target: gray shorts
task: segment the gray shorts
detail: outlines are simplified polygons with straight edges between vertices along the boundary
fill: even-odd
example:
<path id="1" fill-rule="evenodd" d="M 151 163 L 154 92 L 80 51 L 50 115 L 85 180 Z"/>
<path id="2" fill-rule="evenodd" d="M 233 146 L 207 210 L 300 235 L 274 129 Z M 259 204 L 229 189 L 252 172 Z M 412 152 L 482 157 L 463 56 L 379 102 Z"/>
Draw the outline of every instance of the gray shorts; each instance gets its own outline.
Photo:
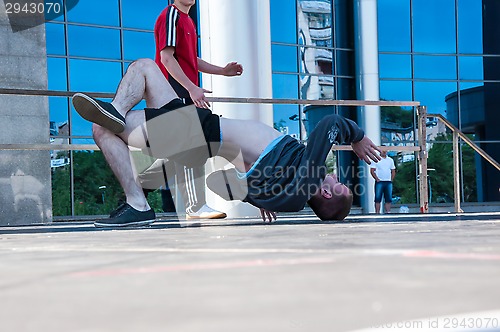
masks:
<path id="1" fill-rule="evenodd" d="M 169 159 L 188 167 L 194 167 L 204 165 L 208 158 L 216 156 L 220 148 L 221 142 L 220 121 L 219 117 L 207 109 L 196 108 L 194 105 L 185 106 L 179 99 L 175 99 L 159 109 L 145 108 L 146 126 L 148 133 L 148 147 L 142 151 L 158 159 Z"/>

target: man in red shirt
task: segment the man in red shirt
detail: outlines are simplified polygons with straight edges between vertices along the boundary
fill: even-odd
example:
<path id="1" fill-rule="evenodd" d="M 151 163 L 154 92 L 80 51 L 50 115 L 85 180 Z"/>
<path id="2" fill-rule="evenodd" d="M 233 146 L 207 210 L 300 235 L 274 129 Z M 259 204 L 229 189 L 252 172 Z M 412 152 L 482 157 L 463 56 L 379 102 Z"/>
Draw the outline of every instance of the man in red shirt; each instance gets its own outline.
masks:
<path id="1" fill-rule="evenodd" d="M 192 104 L 201 108 L 206 108 L 210 106 L 205 96 L 205 92 L 211 92 L 199 87 L 199 71 L 210 74 L 229 76 L 240 76 L 243 71 L 242 65 L 235 62 L 230 62 L 224 67 L 215 66 L 197 57 L 197 34 L 195 24 L 189 14 L 191 7 L 195 4 L 195 0 L 175 0 L 173 4 L 166 7 L 160 14 L 155 25 L 155 32 L 156 52 L 155 61 L 179 97 L 187 104 Z M 176 164 L 176 172 L 181 191 L 185 200 L 187 218 L 224 218 L 226 214 L 212 209 L 206 205 L 205 196 L 204 167 L 189 168 Z M 150 169 L 149 173 L 153 173 Z"/>

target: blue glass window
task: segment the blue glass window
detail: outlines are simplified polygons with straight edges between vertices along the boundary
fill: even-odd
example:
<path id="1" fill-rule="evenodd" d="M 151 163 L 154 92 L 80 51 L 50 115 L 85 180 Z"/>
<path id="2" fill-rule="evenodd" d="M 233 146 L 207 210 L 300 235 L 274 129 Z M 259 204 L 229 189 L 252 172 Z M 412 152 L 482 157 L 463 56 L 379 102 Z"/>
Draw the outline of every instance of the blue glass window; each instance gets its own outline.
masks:
<path id="1" fill-rule="evenodd" d="M 484 75 L 483 74 L 483 57 L 467 57 L 463 56 L 459 58 L 459 78 L 469 80 L 483 80 Z M 498 65 L 500 65 L 500 61 L 498 61 Z"/>
<path id="2" fill-rule="evenodd" d="M 344 100 L 352 99 L 350 100 L 356 99 L 356 88 L 355 81 L 354 79 L 344 78 L 338 78 L 336 81 L 337 85 L 336 90 L 337 96 L 336 94 L 336 99 L 346 99 Z"/>
<path id="3" fill-rule="evenodd" d="M 270 1 L 270 14 L 272 18 L 270 23 L 271 25 L 271 40 L 274 42 L 290 43 L 294 44 L 297 42 L 296 21 L 297 16 L 296 9 L 297 5 L 295 1 Z"/>
<path id="4" fill-rule="evenodd" d="M 411 56 L 409 55 L 379 54 L 379 62 L 380 78 L 411 78 Z"/>
<path id="5" fill-rule="evenodd" d="M 299 110 L 299 106 L 295 105 L 274 105 L 273 107 L 274 113 L 273 111 L 274 117 L 274 125 L 276 129 L 281 131 L 286 134 L 295 134 L 298 138 L 299 128 L 299 123 L 298 118 Z"/>
<path id="6" fill-rule="evenodd" d="M 129 62 L 125 61 L 123 67 L 123 74 L 124 76 L 128 68 L 132 62 Z"/>
<path id="7" fill-rule="evenodd" d="M 456 37 L 455 6 L 455 0 L 413 0 L 413 20 L 414 52 L 441 53 L 456 53 Z M 387 33 L 392 34 L 398 32 L 395 30 L 391 32 L 387 31 Z"/>
<path id="8" fill-rule="evenodd" d="M 460 82 L 460 90 L 468 89 L 481 86 L 481 87 L 484 86 L 484 82 Z"/>
<path id="9" fill-rule="evenodd" d="M 50 23 L 45 24 L 46 34 L 46 39 L 47 55 L 66 55 L 66 49 L 65 44 L 66 46 L 64 31 L 65 26 L 62 24 Z"/>
<path id="10" fill-rule="evenodd" d="M 154 30 L 154 26 L 157 18 L 163 9 L 168 5 L 168 1 L 148 0 L 143 0 L 139 1 L 135 0 L 121 0 L 122 8 L 122 25 L 126 28 L 133 28 L 149 30 Z"/>
<path id="11" fill-rule="evenodd" d="M 300 72 L 308 74 L 320 74 L 333 75 L 333 51 L 329 49 L 305 47 L 300 47 Z"/>
<path id="12" fill-rule="evenodd" d="M 497 56 L 486 56 L 483 58 L 484 68 L 484 79 L 487 80 L 499 80 L 500 76 L 499 63 L 500 65 L 500 58 Z"/>
<path id="13" fill-rule="evenodd" d="M 380 51 L 384 51 L 409 52 L 411 47 L 410 40 L 410 1 L 378 0 L 378 38 Z"/>
<path id="14" fill-rule="evenodd" d="M 314 1 L 299 1 L 298 5 L 301 9 L 301 13 L 298 13 L 298 44 L 305 45 L 311 45 L 325 47 L 332 47 L 333 36 L 332 23 L 332 5 L 331 1 L 325 0 L 318 0 Z"/>
<path id="15" fill-rule="evenodd" d="M 297 48 L 290 46 L 272 45 L 271 48 L 272 56 L 273 72 L 297 72 Z"/>
<path id="16" fill-rule="evenodd" d="M 68 12 L 68 21 L 73 22 L 93 24 L 109 26 L 119 26 L 118 0 L 108 0 L 104 1 L 100 0 L 81 0 L 73 9 Z"/>
<path id="17" fill-rule="evenodd" d="M 68 121 L 68 98 L 64 97 L 49 97 L 49 113 L 50 121 L 58 125 Z"/>
<path id="18" fill-rule="evenodd" d="M 73 104 L 71 102 L 71 134 L 77 136 L 92 136 L 92 123 L 84 119 L 78 114 L 74 108 Z M 94 143 L 88 140 L 90 139 L 84 139 L 78 143 L 74 139 L 72 144 L 90 144 Z M 111 102 L 111 99 L 106 99 L 100 98 L 100 100 Z"/>
<path id="19" fill-rule="evenodd" d="M 415 78 L 422 79 L 457 79 L 456 68 L 456 57 L 452 56 L 427 56 L 414 56 L 414 64 Z"/>
<path id="20" fill-rule="evenodd" d="M 67 75 L 66 58 L 58 58 L 48 57 L 47 61 L 48 77 L 48 86 L 49 90 L 56 90 L 67 91 Z"/>
<path id="21" fill-rule="evenodd" d="M 78 113 L 74 110 L 73 106 L 71 106 L 72 112 L 71 134 L 77 136 L 91 136 L 92 134 L 92 123 L 81 118 Z M 83 140 L 85 141 L 80 141 L 80 144 L 88 144 L 88 140 Z M 79 144 L 77 143 L 76 143 L 74 139 L 72 144 Z"/>
<path id="22" fill-rule="evenodd" d="M 484 123 L 485 119 L 485 100 L 484 87 L 482 82 L 469 84 L 465 83 L 460 83 L 460 114 L 461 118 L 460 125 L 468 133 L 476 131 L 474 129 L 479 125 Z M 449 119 L 452 121 L 455 119 Z M 452 123 L 456 123 L 456 121 Z"/>
<path id="23" fill-rule="evenodd" d="M 412 91 L 412 82 L 408 80 L 409 81 L 397 80 L 380 80 L 380 97 L 382 100 L 393 101 L 409 101 L 413 100 Z"/>
<path id="24" fill-rule="evenodd" d="M 273 74 L 273 98 L 277 98 L 294 99 L 298 98 L 298 80 L 297 75 Z"/>
<path id="25" fill-rule="evenodd" d="M 483 25 L 482 8 L 483 4 L 482 1 L 474 0 L 458 0 L 458 19 L 459 53 L 483 53 Z"/>
<path id="26" fill-rule="evenodd" d="M 413 101 L 412 88 L 412 82 L 408 80 L 409 81 L 397 80 L 380 80 L 380 96 L 381 100 L 392 101 Z M 408 110 L 412 110 L 412 107 L 404 106 L 403 109 Z"/>
<path id="27" fill-rule="evenodd" d="M 117 62 L 97 61 L 70 59 L 70 86 L 72 91 L 104 92 L 115 92 L 119 82 L 120 82 L 122 75 L 121 63 Z"/>
<path id="28" fill-rule="evenodd" d="M 352 51 L 337 51 L 336 54 L 336 62 L 337 70 L 336 75 L 345 76 L 349 76 L 353 77 L 355 75 L 354 52 Z"/>
<path id="29" fill-rule="evenodd" d="M 422 105 L 428 106 L 428 113 L 438 113 L 446 115 L 446 100 L 450 94 L 456 93 L 458 88 L 456 82 L 415 82 L 415 100 L 420 101 Z"/>
<path id="30" fill-rule="evenodd" d="M 335 28 L 335 32 L 336 44 L 335 44 L 337 48 L 345 48 L 350 49 L 354 48 L 354 38 L 352 38 L 352 28 L 354 25 L 353 20 L 354 16 L 353 7 L 351 1 L 353 0 L 334 0 Z"/>
<path id="31" fill-rule="evenodd" d="M 68 28 L 69 50 L 69 56 L 75 56 L 99 58 L 120 59 L 121 57 L 120 44 L 120 30 L 69 25 Z"/>
<path id="32" fill-rule="evenodd" d="M 297 75 L 273 74 L 273 98 L 292 99 L 296 99 L 298 96 L 298 79 Z M 298 133 L 298 121 L 296 121 L 298 117 L 299 107 L 296 105 L 273 105 L 275 123 L 279 126 L 289 126 L 289 133 Z M 293 120 L 288 119 L 293 116 Z M 283 120 L 281 124 L 279 123 Z"/>
<path id="33" fill-rule="evenodd" d="M 136 60 L 140 58 L 155 58 L 155 42 L 153 33 L 142 32 L 128 31 L 123 31 L 124 39 L 123 45 L 124 51 L 124 59 L 129 60 Z"/>

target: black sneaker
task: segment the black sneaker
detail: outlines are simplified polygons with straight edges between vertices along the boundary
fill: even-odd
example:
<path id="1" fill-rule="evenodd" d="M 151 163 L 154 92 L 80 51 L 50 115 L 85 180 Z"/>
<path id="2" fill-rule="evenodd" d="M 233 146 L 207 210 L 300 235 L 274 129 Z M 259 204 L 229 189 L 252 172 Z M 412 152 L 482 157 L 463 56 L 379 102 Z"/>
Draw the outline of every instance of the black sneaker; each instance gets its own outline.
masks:
<path id="1" fill-rule="evenodd" d="M 146 211 L 139 211 L 135 209 L 128 204 L 124 203 L 111 213 L 109 219 L 100 220 L 95 222 L 93 226 L 100 228 L 106 227 L 111 228 L 123 227 L 132 226 L 143 226 L 151 224 L 154 222 L 156 217 L 153 209 Z"/>
<path id="2" fill-rule="evenodd" d="M 76 93 L 72 99 L 73 104 L 77 112 L 85 119 L 108 129 L 116 134 L 123 132 L 125 128 L 125 119 L 115 108 L 112 104 L 94 99 L 84 94 Z"/>

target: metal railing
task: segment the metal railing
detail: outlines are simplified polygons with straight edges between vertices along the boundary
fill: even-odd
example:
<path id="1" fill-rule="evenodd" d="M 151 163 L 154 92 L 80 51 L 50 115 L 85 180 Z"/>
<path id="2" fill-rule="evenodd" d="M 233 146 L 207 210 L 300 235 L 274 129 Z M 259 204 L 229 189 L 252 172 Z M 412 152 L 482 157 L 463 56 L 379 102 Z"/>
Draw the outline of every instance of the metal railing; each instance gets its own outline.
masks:
<path id="1" fill-rule="evenodd" d="M 460 171 L 459 166 L 460 162 L 459 147 L 459 139 L 461 139 L 495 168 L 500 171 L 500 164 L 493 158 L 476 144 L 460 130 L 440 114 L 428 114 L 429 117 L 433 117 L 437 118 L 448 128 L 452 131 L 453 139 L 453 164 L 454 186 L 454 202 L 455 212 L 460 213 L 464 211 L 461 208 L 461 198 L 460 177 L 459 175 Z"/>
<path id="2" fill-rule="evenodd" d="M 416 107 L 417 111 L 419 127 L 418 134 L 418 146 L 400 146 L 382 147 L 383 150 L 390 151 L 405 151 L 418 152 L 419 170 L 419 201 L 421 213 L 428 213 L 429 205 L 428 199 L 427 170 L 426 132 L 427 110 L 425 106 L 421 106 L 419 101 L 376 101 L 354 100 L 310 100 L 288 99 L 246 98 L 214 97 L 207 97 L 209 102 L 220 103 L 243 103 L 276 104 L 311 105 L 326 106 L 354 106 L 358 107 L 367 106 L 403 106 Z M 73 150 L 100 150 L 95 144 L 48 144 L 0 144 L 0 150 Z M 58 97 L 71 97 L 76 93 L 69 91 L 46 90 L 24 89 L 8 89 L 0 88 L 0 95 L 10 95 Z M 87 95 L 97 98 L 113 98 L 115 94 L 109 93 L 88 92 Z M 333 146 L 331 150 L 338 151 L 348 151 L 352 150 L 352 146 Z"/>

